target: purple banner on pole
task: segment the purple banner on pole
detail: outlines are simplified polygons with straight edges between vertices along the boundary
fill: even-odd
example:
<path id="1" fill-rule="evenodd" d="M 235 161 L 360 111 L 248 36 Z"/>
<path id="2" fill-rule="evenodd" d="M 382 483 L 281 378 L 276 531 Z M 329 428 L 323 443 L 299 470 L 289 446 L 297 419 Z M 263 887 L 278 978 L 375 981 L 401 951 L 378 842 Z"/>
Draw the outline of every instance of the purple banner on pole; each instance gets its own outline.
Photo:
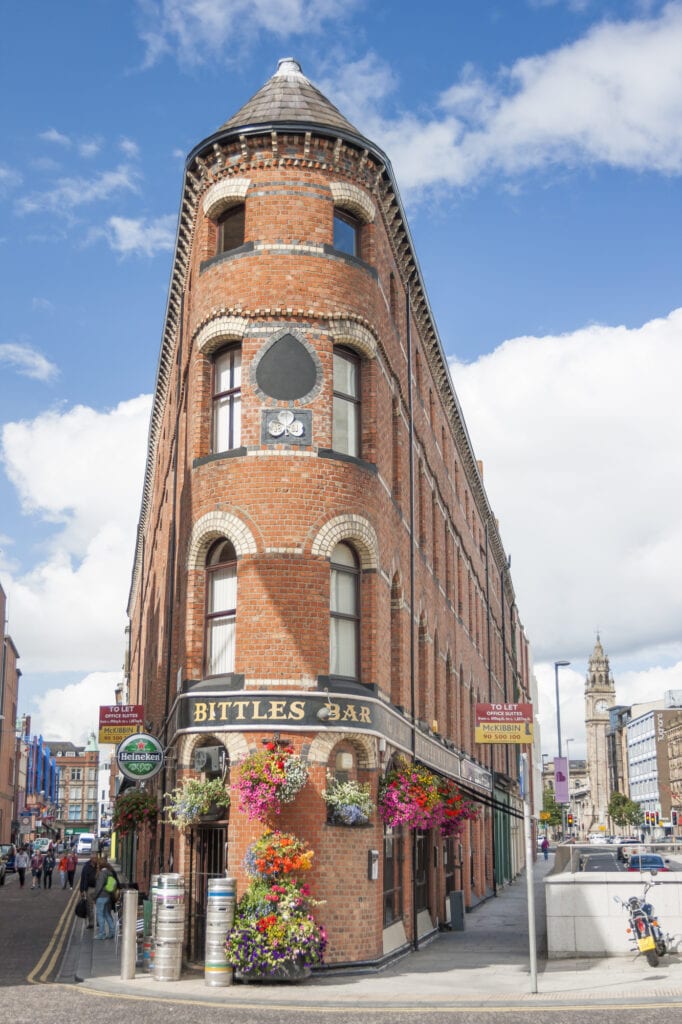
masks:
<path id="1" fill-rule="evenodd" d="M 560 804 L 569 802 L 568 758 L 554 758 L 554 774 L 555 796 L 556 802 Z"/>

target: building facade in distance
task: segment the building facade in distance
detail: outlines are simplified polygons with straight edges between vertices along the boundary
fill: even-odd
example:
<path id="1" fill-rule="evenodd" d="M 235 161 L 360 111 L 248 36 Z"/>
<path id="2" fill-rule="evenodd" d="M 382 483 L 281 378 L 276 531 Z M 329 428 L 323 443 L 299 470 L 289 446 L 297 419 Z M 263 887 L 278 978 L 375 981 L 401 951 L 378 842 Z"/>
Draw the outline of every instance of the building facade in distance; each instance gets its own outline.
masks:
<path id="1" fill-rule="evenodd" d="M 73 841 L 82 832 L 98 833 L 99 809 L 99 751 L 94 734 L 91 734 L 87 746 L 80 746 L 67 741 L 55 740 L 48 742 L 59 768 L 59 784 L 57 810 L 55 825 L 63 839 L 68 843 Z"/>
<path id="2" fill-rule="evenodd" d="M 286 58 L 270 81 L 187 159 L 176 251 L 159 364 L 131 589 L 127 702 L 144 705 L 146 722 L 168 750 L 164 770 L 150 785 L 162 796 L 186 777 L 213 770 L 235 783 L 241 759 L 266 743 L 288 742 L 306 759 L 311 773 L 304 791 L 282 810 L 279 826 L 304 837 L 316 851 L 310 886 L 325 903 L 320 915 L 329 933 L 328 963 L 377 962 L 446 922 L 454 888 L 470 906 L 516 875 L 524 858 L 517 746 L 475 743 L 475 704 L 530 702 L 530 657 L 503 545 L 438 336 L 390 163 L 307 79 L 296 62 Z M 483 810 L 458 840 L 385 828 L 376 812 L 365 828 L 338 827 L 327 821 L 323 796 L 328 773 L 369 783 L 375 801 L 380 777 L 400 754 L 456 782 Z M 164 822 L 136 858 L 140 889 L 158 870 L 182 870 L 192 889 L 188 955 L 202 959 L 201 926 L 207 878 L 228 869 L 244 889 L 244 854 L 260 830 L 239 808 L 233 785 L 230 812 L 183 835 Z"/>

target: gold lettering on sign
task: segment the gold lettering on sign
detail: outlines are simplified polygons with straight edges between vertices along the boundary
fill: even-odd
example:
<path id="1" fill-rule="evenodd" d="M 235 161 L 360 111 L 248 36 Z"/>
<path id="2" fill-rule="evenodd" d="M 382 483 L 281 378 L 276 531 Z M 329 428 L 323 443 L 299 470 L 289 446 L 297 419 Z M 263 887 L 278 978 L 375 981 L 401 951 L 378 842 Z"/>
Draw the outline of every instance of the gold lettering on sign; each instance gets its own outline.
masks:
<path id="1" fill-rule="evenodd" d="M 195 702 L 193 710 L 193 719 L 195 723 L 204 722 L 207 720 L 207 705 L 203 702 Z"/>
<path id="2" fill-rule="evenodd" d="M 301 700 L 295 700 L 291 702 L 289 712 L 289 718 L 296 720 L 300 720 L 304 718 L 305 712 L 305 703 Z"/>

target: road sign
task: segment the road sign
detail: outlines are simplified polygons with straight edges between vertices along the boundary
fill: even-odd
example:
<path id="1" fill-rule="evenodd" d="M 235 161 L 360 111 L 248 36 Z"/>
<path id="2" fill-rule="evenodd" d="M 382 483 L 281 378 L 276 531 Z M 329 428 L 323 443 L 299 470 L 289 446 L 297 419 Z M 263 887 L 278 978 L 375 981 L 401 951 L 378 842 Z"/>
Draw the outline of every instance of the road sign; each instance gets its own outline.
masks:
<path id="1" fill-rule="evenodd" d="M 486 743 L 531 744 L 533 739 L 533 708 L 531 704 L 482 704 L 476 703 L 475 743 Z"/>
<path id="2" fill-rule="evenodd" d="M 98 739 L 100 743 L 113 743 L 117 744 L 130 735 L 141 731 L 144 727 L 144 707 L 140 705 L 114 705 L 112 706 L 100 706 L 99 713 L 99 734 Z"/>

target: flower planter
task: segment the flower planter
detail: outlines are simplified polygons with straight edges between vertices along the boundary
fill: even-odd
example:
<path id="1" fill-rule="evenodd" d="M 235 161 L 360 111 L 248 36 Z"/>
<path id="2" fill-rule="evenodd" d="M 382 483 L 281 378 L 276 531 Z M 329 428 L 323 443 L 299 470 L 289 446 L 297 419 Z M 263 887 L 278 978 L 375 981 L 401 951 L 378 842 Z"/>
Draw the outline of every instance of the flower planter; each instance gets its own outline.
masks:
<path id="1" fill-rule="evenodd" d="M 361 809 L 354 805 L 335 807 L 330 814 L 330 824 L 351 828 L 366 827 L 370 823 L 368 815 L 364 814 Z"/>
<path id="2" fill-rule="evenodd" d="M 239 971 L 235 971 L 235 978 L 244 983 L 258 982 L 263 983 L 301 982 L 311 976 L 311 968 L 297 962 L 284 962 L 278 968 L 274 968 L 268 971 L 251 971 L 246 974 Z"/>

